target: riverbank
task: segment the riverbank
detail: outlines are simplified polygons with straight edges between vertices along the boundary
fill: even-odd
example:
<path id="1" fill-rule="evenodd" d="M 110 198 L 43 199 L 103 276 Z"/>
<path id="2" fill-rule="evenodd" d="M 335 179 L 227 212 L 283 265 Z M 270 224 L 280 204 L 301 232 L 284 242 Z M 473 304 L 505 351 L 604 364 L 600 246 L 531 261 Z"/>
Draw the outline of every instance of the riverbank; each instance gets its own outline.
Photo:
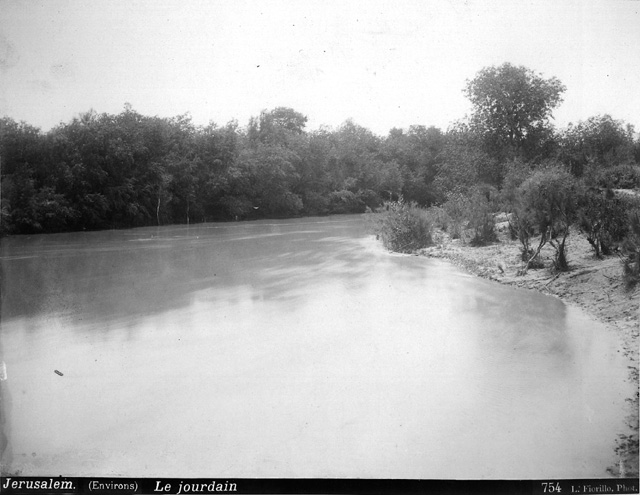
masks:
<path id="1" fill-rule="evenodd" d="M 448 260 L 474 274 L 500 283 L 537 291 L 558 297 L 569 304 L 580 306 L 584 311 L 620 335 L 622 344 L 620 350 L 629 361 L 629 380 L 636 384 L 635 396 L 627 398 L 628 416 L 628 430 L 616 439 L 618 459 L 614 459 L 609 471 L 612 476 L 638 477 L 638 347 L 640 286 L 631 291 L 626 290 L 621 275 L 622 268 L 619 257 L 614 255 L 601 260 L 595 259 L 591 247 L 584 237 L 573 231 L 567 240 L 567 255 L 571 270 L 564 273 L 554 273 L 549 269 L 554 250 L 551 246 L 546 246 L 540 254 L 546 268 L 529 271 L 523 276 L 517 274 L 522 267 L 519 241 L 510 239 L 506 225 L 498 225 L 499 243 L 481 247 L 472 247 L 458 239 L 451 239 L 447 233 L 440 231 L 434 232 L 434 245 L 419 251 L 419 255 Z"/>

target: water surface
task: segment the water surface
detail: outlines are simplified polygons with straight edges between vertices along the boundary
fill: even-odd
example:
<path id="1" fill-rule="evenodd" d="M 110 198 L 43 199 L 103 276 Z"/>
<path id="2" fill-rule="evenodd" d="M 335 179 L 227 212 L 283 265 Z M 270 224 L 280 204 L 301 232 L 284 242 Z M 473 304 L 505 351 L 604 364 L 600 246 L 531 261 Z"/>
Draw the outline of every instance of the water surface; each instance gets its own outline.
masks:
<path id="1" fill-rule="evenodd" d="M 633 393 L 615 334 L 556 299 L 476 279 L 439 260 L 387 254 L 367 232 L 360 216 L 169 227 L 2 239 L 0 258 L 2 270 L 1 343 L 8 379 L 0 383 L 8 444 L 3 455 L 4 470 L 30 475 L 212 477 L 532 478 L 604 477 L 613 460 L 614 439 L 624 426 L 624 399 Z"/>

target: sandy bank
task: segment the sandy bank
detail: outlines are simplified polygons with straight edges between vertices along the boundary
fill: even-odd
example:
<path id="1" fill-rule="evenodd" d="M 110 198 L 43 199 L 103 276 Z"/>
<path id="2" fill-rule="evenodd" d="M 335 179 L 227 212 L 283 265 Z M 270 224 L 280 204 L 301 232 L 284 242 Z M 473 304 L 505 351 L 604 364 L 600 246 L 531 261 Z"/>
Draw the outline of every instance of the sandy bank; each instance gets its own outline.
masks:
<path id="1" fill-rule="evenodd" d="M 640 288 L 636 287 L 634 291 L 626 291 L 621 275 L 622 270 L 619 257 L 615 255 L 601 260 L 595 259 L 591 248 L 585 237 L 573 231 L 567 241 L 567 255 L 571 270 L 564 273 L 554 273 L 548 268 L 530 270 L 523 277 L 516 274 L 523 267 L 520 258 L 520 243 L 509 238 L 506 227 L 502 225 L 499 234 L 500 242 L 486 247 L 472 247 L 458 239 L 453 240 L 445 232 L 436 232 L 434 236 L 435 245 L 419 251 L 421 255 L 448 260 L 474 274 L 501 283 L 538 291 L 558 297 L 569 304 L 580 306 L 590 315 L 606 324 L 609 329 L 618 333 L 622 342 L 620 350 L 629 361 L 629 380 L 635 383 L 638 390 L 638 350 Z M 638 391 L 635 396 L 627 398 L 628 414 L 628 427 L 616 441 L 619 458 L 612 460 L 610 475 L 634 477 L 638 476 Z M 540 252 L 546 268 L 550 266 L 554 250 L 552 246 L 547 246 Z"/>

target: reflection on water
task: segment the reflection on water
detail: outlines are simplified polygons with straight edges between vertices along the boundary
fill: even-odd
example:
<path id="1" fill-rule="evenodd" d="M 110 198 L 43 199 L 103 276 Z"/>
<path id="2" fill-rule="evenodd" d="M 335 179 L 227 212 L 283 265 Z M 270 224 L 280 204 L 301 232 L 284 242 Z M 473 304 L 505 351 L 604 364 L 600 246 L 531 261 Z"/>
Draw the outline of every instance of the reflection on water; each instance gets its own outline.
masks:
<path id="1" fill-rule="evenodd" d="M 488 478 L 602 477 L 611 461 L 616 435 L 623 423 L 623 399 L 631 393 L 615 338 L 599 325 L 555 299 L 475 279 L 446 264 L 422 258 L 386 254 L 365 231 L 360 217 L 348 217 L 203 225 L 14 238 L 2 240 L 2 353 L 9 379 L 0 383 L 2 418 L 9 442 L 2 456 L 6 472 L 48 475 L 136 475 L 140 476 Z"/>

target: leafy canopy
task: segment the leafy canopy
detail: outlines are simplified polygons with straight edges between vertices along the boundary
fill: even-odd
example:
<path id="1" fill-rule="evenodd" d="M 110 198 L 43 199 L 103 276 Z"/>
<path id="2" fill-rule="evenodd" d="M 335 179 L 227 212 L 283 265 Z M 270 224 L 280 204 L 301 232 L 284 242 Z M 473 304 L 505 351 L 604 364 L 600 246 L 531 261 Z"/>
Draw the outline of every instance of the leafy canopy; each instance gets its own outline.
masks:
<path id="1" fill-rule="evenodd" d="M 498 67 L 488 67 L 481 70 L 473 80 L 467 82 L 464 92 L 473 105 L 472 127 L 495 146 L 509 148 L 513 151 L 521 151 L 527 144 L 528 140 L 540 140 L 544 135 L 553 111 L 562 101 L 561 95 L 567 89 L 556 77 L 546 79 L 523 66 L 516 67 L 508 62 Z"/>

